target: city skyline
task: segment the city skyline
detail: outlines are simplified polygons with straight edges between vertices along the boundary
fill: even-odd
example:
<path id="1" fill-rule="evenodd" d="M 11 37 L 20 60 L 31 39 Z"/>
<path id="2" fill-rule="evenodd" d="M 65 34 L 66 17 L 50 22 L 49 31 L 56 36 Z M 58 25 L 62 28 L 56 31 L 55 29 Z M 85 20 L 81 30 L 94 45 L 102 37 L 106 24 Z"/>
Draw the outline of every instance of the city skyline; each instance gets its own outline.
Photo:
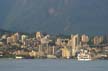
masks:
<path id="1" fill-rule="evenodd" d="M 14 33 L 0 34 L 0 52 L 1 58 L 9 58 L 7 57 L 14 58 L 22 58 L 20 59 L 25 58 L 25 59 L 28 58 L 46 58 L 50 59 L 50 58 L 52 59 L 61 58 L 65 59 L 64 58 L 68 59 L 71 58 L 69 59 L 73 58 L 71 59 L 77 58 L 77 56 L 78 56 L 78 57 L 78 61 L 80 56 L 76 55 L 80 52 L 81 54 L 84 53 L 82 54 L 87 54 L 87 57 L 88 56 L 92 57 L 93 61 L 94 59 L 105 58 L 103 57 L 107 58 L 108 57 L 107 53 L 108 43 L 108 36 L 98 36 L 98 35 L 91 37 L 93 36 L 89 36 L 85 34 L 81 35 L 75 34 L 69 35 L 71 36 L 66 37 L 62 35 L 58 36 L 48 34 L 44 34 L 40 32 L 36 32 L 35 34 L 29 35 L 23 33 L 19 33 L 18 32 Z M 88 54 L 86 53 L 90 53 Z M 80 55 L 82 56 L 84 55 Z M 91 58 L 90 59 L 91 61 Z"/>
<path id="2" fill-rule="evenodd" d="M 107 64 L 108 58 L 108 0 L 0 0 L 0 70 L 3 71 L 92 71 L 107 71 L 108 69 L 108 62 Z"/>

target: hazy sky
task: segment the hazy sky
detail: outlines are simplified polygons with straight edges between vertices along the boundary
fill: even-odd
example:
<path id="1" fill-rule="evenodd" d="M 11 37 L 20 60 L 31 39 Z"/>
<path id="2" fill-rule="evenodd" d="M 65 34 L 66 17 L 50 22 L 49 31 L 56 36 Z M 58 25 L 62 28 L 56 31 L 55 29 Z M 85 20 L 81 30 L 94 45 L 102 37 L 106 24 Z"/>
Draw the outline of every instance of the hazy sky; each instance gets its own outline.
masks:
<path id="1" fill-rule="evenodd" d="M 68 33 L 87 33 L 91 34 L 108 33 L 108 0 L 0 0 L 0 28 L 6 29 L 9 30 L 30 32 L 39 31 L 53 33 L 59 32 Z"/>

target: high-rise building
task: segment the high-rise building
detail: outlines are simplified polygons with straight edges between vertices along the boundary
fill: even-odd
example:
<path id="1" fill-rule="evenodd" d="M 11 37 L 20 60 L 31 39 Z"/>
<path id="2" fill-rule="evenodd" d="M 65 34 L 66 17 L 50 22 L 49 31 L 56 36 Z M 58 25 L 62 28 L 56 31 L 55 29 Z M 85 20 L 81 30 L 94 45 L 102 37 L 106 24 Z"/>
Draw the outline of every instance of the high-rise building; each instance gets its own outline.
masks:
<path id="1" fill-rule="evenodd" d="M 94 45 L 97 45 L 103 42 L 103 37 L 101 36 L 95 36 L 93 40 Z"/>
<path id="2" fill-rule="evenodd" d="M 38 39 L 42 38 L 42 36 L 41 32 L 36 32 L 36 39 Z"/>
<path id="3" fill-rule="evenodd" d="M 89 41 L 89 37 L 87 35 L 83 34 L 81 37 L 81 42 L 83 43 L 87 43 Z"/>
<path id="4" fill-rule="evenodd" d="M 18 32 L 14 34 L 15 37 L 17 41 L 20 39 L 20 36 Z"/>
<path id="5" fill-rule="evenodd" d="M 19 37 L 19 33 L 16 33 L 11 36 L 13 44 L 14 42 L 15 44 L 18 40 L 19 42 L 20 35 Z"/>
<path id="6" fill-rule="evenodd" d="M 60 46 L 62 41 L 60 40 L 62 39 L 58 38 L 57 39 L 56 43 L 55 41 L 56 45 L 59 45 Z"/>
<path id="7" fill-rule="evenodd" d="M 7 44 L 13 43 L 12 42 L 12 38 L 11 37 L 7 37 Z"/>
<path id="8" fill-rule="evenodd" d="M 21 37 L 21 41 L 24 42 L 27 38 L 27 36 L 26 35 L 22 35 Z"/>
<path id="9" fill-rule="evenodd" d="M 62 47 L 62 57 L 65 58 L 70 58 L 70 50 L 69 52 L 68 48 L 64 47 L 63 49 Z"/>
<path id="10" fill-rule="evenodd" d="M 68 45 L 69 46 L 71 47 L 71 55 L 74 56 L 75 56 L 76 52 L 78 51 L 79 43 L 79 39 L 78 34 L 74 35 L 71 35 L 71 39 L 69 40 Z"/>

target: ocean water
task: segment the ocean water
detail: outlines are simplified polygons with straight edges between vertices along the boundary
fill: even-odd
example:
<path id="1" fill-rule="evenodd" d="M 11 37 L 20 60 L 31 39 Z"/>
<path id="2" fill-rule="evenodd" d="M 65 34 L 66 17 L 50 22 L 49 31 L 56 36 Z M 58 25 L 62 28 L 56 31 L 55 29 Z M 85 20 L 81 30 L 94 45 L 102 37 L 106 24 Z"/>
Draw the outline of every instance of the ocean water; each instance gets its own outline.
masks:
<path id="1" fill-rule="evenodd" d="M 31 60 L 27 59 L 29 60 L 23 59 L 24 60 L 9 59 L 0 59 L 0 71 L 108 71 L 108 62 L 107 60 L 103 60 L 89 61 L 84 62 L 86 61 L 80 61 L 69 59 L 71 60 L 59 59 L 55 59 L 57 60 L 51 59 L 32 59 L 34 60 L 30 59 Z"/>

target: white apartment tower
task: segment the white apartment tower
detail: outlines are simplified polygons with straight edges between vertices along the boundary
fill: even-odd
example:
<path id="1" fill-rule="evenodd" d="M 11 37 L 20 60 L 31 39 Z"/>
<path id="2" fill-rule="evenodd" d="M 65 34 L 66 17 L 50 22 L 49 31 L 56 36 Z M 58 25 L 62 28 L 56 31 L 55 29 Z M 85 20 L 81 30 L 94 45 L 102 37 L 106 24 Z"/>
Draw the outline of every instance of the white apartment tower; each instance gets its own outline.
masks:
<path id="1" fill-rule="evenodd" d="M 71 46 L 71 55 L 74 56 L 75 56 L 75 55 L 78 50 L 79 45 L 79 41 L 78 34 L 74 35 L 71 35 L 71 38 L 68 43 L 68 46 Z"/>

